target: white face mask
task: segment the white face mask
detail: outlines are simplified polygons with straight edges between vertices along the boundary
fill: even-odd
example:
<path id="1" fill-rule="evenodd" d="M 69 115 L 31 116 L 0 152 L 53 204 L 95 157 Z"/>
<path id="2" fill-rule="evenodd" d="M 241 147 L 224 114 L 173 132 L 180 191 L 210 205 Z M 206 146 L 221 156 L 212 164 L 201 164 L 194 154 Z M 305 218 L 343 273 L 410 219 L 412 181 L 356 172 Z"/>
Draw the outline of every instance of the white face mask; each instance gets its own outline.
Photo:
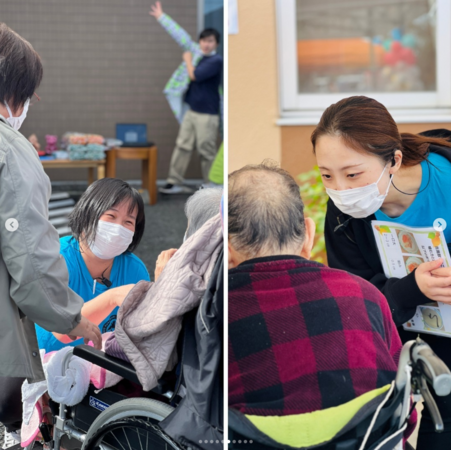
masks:
<path id="1" fill-rule="evenodd" d="M 7 103 L 5 102 L 6 107 L 10 117 L 6 118 L 6 119 L 13 129 L 18 130 L 19 130 L 27 115 L 28 110 L 30 101 L 30 99 L 28 99 L 24 104 L 23 110 L 20 116 L 16 117 L 13 117 L 13 115 Z"/>
<path id="2" fill-rule="evenodd" d="M 379 178 L 376 182 L 363 187 L 344 190 L 340 191 L 326 188 L 326 192 L 340 211 L 355 218 L 362 218 L 367 217 L 375 213 L 382 205 L 388 193 L 393 175 L 391 175 L 385 194 L 380 194 L 378 187 L 378 183 L 381 179 L 386 169 L 386 166 Z"/>
<path id="3" fill-rule="evenodd" d="M 132 241 L 134 234 L 134 232 L 120 225 L 100 220 L 99 220 L 96 232 L 96 236 L 94 242 L 89 244 L 89 246 L 94 255 L 102 259 L 111 259 L 125 252 Z"/>

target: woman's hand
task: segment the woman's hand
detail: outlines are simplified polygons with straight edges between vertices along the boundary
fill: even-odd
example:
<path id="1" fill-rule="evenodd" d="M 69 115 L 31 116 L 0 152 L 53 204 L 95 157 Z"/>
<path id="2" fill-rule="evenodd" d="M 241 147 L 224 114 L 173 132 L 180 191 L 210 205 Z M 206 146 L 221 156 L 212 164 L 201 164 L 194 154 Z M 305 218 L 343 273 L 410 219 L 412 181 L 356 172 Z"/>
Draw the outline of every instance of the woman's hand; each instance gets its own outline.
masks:
<path id="1" fill-rule="evenodd" d="M 169 261 L 174 255 L 176 253 L 177 249 L 170 249 L 160 253 L 156 262 L 156 264 L 155 273 L 154 278 L 156 282 L 157 280 L 161 274 L 161 273 L 166 265 Z"/>
<path id="2" fill-rule="evenodd" d="M 451 304 L 451 268 L 439 268 L 443 262 L 442 258 L 437 260 L 420 264 L 415 271 L 415 280 L 421 292 L 430 299 L 436 301 Z"/>
<path id="3" fill-rule="evenodd" d="M 154 17 L 158 20 L 163 14 L 163 10 L 159 1 L 158 1 L 153 5 L 151 6 L 151 10 L 149 13 L 150 15 Z"/>

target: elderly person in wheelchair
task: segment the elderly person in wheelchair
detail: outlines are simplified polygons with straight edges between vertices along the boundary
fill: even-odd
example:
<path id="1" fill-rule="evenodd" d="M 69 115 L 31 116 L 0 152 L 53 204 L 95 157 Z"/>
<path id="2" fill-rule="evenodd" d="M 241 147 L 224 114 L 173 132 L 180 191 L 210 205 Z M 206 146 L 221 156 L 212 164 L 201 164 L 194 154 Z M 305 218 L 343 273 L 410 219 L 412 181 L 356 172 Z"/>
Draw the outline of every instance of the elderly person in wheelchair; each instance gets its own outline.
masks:
<path id="1" fill-rule="evenodd" d="M 229 435 L 233 448 L 351 450 L 367 448 L 390 449 L 401 448 L 416 424 L 416 410 L 411 411 L 411 367 L 415 368 L 413 377 L 417 384 L 425 380 L 421 375 L 419 358 L 429 365 L 429 378 L 435 381 L 442 395 L 451 391 L 451 379 L 449 372 L 424 343 L 414 343 L 401 354 L 401 343 L 386 300 L 374 286 L 357 276 L 322 265 L 309 259 L 314 240 L 315 225 L 311 218 L 304 218 L 303 205 L 296 182 L 287 172 L 270 163 L 242 168 L 229 176 L 229 294 Z"/>
<path id="2" fill-rule="evenodd" d="M 31 402 L 24 402 L 24 421 L 22 427 L 22 446 L 32 447 L 37 439 L 50 448 L 101 448 L 133 449 L 184 448 L 192 440 L 198 441 L 200 436 L 209 438 L 209 443 L 198 448 L 222 448 L 222 377 L 220 373 L 222 361 L 222 228 L 219 213 L 222 189 L 204 189 L 193 195 L 187 202 L 186 209 L 188 228 L 183 245 L 176 251 L 166 252 L 157 267 L 154 283 L 143 281 L 131 286 L 125 298 L 123 288 L 113 289 L 92 300 L 107 315 L 112 304 L 120 304 L 115 333 L 110 335 L 109 344 L 116 351 L 121 351 L 122 360 L 85 345 L 60 350 L 48 362 L 44 361 L 48 376 L 47 383 L 42 389 L 49 392 L 44 397 L 36 395 L 40 388 L 32 387 Z M 29 387 L 25 383 L 22 392 L 30 393 Z M 101 298 L 107 296 L 116 299 L 110 302 Z"/>

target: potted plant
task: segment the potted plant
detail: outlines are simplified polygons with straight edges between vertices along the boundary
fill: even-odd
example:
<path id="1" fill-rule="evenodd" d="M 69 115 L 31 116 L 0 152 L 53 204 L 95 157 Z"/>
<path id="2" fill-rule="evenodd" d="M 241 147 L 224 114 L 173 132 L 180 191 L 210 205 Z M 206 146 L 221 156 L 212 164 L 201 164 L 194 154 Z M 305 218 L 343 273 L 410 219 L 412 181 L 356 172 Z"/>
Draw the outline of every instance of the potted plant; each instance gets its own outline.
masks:
<path id="1" fill-rule="evenodd" d="M 305 207 L 304 212 L 306 216 L 312 218 L 316 225 L 316 234 L 311 259 L 323 263 L 327 262 L 324 234 L 324 227 L 328 196 L 323 185 L 319 169 L 316 165 L 313 169 L 298 176 L 300 184 L 300 191 Z"/>

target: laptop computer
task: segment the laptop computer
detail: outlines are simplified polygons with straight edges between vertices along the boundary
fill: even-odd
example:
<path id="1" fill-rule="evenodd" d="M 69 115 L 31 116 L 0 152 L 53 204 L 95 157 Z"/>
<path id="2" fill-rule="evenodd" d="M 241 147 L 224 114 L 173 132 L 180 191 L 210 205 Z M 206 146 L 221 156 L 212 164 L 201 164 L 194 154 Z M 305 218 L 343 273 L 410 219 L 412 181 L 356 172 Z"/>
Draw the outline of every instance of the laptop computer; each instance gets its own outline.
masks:
<path id="1" fill-rule="evenodd" d="M 128 124 L 120 123 L 116 125 L 116 138 L 122 141 L 124 147 L 146 147 L 154 145 L 147 140 L 147 124 Z"/>

